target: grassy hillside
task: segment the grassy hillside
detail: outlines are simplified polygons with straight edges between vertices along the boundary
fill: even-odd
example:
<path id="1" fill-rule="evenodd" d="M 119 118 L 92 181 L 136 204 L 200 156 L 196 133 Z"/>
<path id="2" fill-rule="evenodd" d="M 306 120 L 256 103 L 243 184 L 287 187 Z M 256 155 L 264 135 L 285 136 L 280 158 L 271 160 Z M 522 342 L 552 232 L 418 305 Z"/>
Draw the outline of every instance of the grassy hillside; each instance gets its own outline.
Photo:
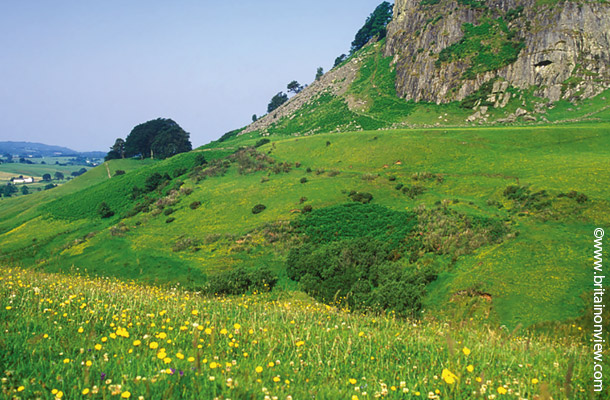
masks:
<path id="1" fill-rule="evenodd" d="M 194 399 L 209 398 L 353 399 L 379 398 L 396 399 L 446 398 L 450 399 L 493 398 L 555 398 L 588 399 L 592 395 L 589 374 L 592 368 L 587 338 L 580 326 L 574 325 L 550 335 L 518 329 L 510 331 L 489 326 L 483 321 L 471 319 L 460 325 L 450 325 L 430 319 L 415 323 L 384 316 L 366 316 L 356 315 L 303 298 L 277 297 L 267 294 L 224 299 L 207 299 L 179 290 L 167 290 L 109 279 L 86 279 L 75 273 L 68 275 L 41 274 L 28 270 L 0 268 L 0 319 L 9 323 L 0 333 L 0 364 L 3 375 L 1 393 L 7 398 L 166 398 Z"/>
<path id="2" fill-rule="evenodd" d="M 269 267 L 280 275 L 279 286 L 292 290 L 298 286 L 285 275 L 286 258 L 291 247 L 292 235 L 280 221 L 294 221 L 302 216 L 305 205 L 320 210 L 333 205 L 352 202 L 350 191 L 372 194 L 372 203 L 396 211 L 410 211 L 434 217 L 439 210 L 470 218 L 485 218 L 506 224 L 509 234 L 498 243 L 473 246 L 471 251 L 447 248 L 431 249 L 422 260 L 430 256 L 439 267 L 439 278 L 428 287 L 425 312 L 451 314 L 461 308 L 454 305 L 475 302 L 477 310 L 491 308 L 491 320 L 512 326 L 578 318 L 586 307 L 581 296 L 589 290 L 590 234 L 595 227 L 609 224 L 609 192 L 600 182 L 609 181 L 610 173 L 605 165 L 610 155 L 610 129 L 606 123 L 544 127 L 456 128 L 356 132 L 292 138 L 272 137 L 272 142 L 258 148 L 258 156 L 224 158 L 253 139 L 245 135 L 224 143 L 156 162 L 108 180 L 104 165 L 55 190 L 25 197 L 36 207 L 9 200 L 0 201 L 0 215 L 12 216 L 1 221 L 2 261 L 56 271 L 74 267 L 93 275 L 110 275 L 156 283 L 172 282 L 199 288 L 219 272 L 241 266 L 252 268 Z M 147 178 L 156 172 L 169 175 L 170 180 L 152 192 L 132 198 L 133 187 L 144 188 Z M 116 215 L 103 220 L 95 211 L 104 200 Z M 129 169 L 122 162 L 137 166 L 138 161 L 110 161 L 110 170 Z M 572 191 L 586 196 L 584 203 L 565 195 Z M 509 185 L 520 188 L 518 197 L 505 193 Z M 252 208 L 259 203 L 267 206 L 263 212 L 253 215 Z M 490 307 L 475 294 L 479 293 L 491 295 Z M 198 155 L 203 155 L 209 163 L 197 169 Z M 452 238 L 449 233 L 440 233 L 443 244 Z M 455 225 L 453 235 L 460 237 L 459 225 Z M 547 191 L 541 199 L 534 195 L 541 190 Z"/>

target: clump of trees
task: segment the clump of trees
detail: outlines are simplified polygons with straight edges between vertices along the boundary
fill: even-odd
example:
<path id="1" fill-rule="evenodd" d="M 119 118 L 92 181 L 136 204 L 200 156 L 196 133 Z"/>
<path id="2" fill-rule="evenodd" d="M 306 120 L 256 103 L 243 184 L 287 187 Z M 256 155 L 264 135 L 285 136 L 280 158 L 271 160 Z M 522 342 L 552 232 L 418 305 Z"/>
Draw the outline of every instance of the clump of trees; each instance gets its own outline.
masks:
<path id="1" fill-rule="evenodd" d="M 142 158 L 155 158 L 164 159 L 180 153 L 192 150 L 192 146 L 189 137 L 189 133 L 185 131 L 174 121 L 170 119 L 159 118 L 135 126 L 125 140 L 121 139 L 117 139 L 105 158 L 106 160 L 138 156 Z"/>
<path id="2" fill-rule="evenodd" d="M 351 44 L 351 48 L 350 53 L 352 54 L 361 49 L 365 45 L 374 37 L 382 39 L 386 36 L 387 30 L 387 25 L 392 18 L 393 13 L 392 6 L 389 2 L 385 1 L 379 5 L 367 19 L 364 25 L 357 33 L 354 40 Z"/>

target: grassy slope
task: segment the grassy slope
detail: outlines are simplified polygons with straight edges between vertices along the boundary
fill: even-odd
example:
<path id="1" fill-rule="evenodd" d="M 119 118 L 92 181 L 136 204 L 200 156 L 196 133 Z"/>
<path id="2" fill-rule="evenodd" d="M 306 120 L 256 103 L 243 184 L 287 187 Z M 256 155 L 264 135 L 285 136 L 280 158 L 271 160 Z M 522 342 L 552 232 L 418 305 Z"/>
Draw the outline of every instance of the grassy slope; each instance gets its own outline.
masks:
<path id="1" fill-rule="evenodd" d="M 475 254 L 461 258 L 451 271 L 446 271 L 434 285 L 428 301 L 433 310 L 440 310 L 452 294 L 458 290 L 476 287 L 492 294 L 494 307 L 500 321 L 511 325 L 577 317 L 583 305 L 579 296 L 588 286 L 588 275 L 585 268 L 589 261 L 590 234 L 594 225 L 608 225 L 608 191 L 599 182 L 609 181 L 610 173 L 604 166 L 610 155 L 610 131 L 606 124 L 539 128 L 428 129 L 317 135 L 304 138 L 281 139 L 259 148 L 278 160 L 303 164 L 288 173 L 271 174 L 268 182 L 260 182 L 267 172 L 239 175 L 233 166 L 225 176 L 209 178 L 197 184 L 183 177 L 194 192 L 175 205 L 174 222 L 167 224 L 165 216 L 144 214 L 125 220 L 128 231 L 121 236 L 112 236 L 107 228 L 117 222 L 117 217 L 101 222 L 93 211 L 102 197 L 117 211 L 127 210 L 126 193 L 152 171 L 169 171 L 192 162 L 194 154 L 185 154 L 66 195 L 60 202 L 46 204 L 40 216 L 1 236 L 4 252 L 16 251 L 22 260 L 56 270 L 74 265 L 90 272 L 156 281 L 201 282 L 202 275 L 242 263 L 253 266 L 267 264 L 281 270 L 283 255 L 262 239 L 245 250 L 236 245 L 238 237 L 268 222 L 294 218 L 301 197 L 316 208 L 348 201 L 346 191 L 354 190 L 372 192 L 375 203 L 397 210 L 413 208 L 422 203 L 432 206 L 436 201 L 445 199 L 460 200 L 453 207 L 471 214 L 505 217 L 507 212 L 488 205 L 488 198 L 506 203 L 501 193 L 506 186 L 517 183 L 531 185 L 534 190 L 546 189 L 553 195 L 572 190 L 585 193 L 590 198 L 585 211 L 559 221 L 543 222 L 527 214 L 516 218 L 520 236 L 495 247 L 484 247 Z M 397 182 L 411 183 L 411 174 L 424 171 L 444 174 L 444 183 L 427 183 L 428 192 L 413 201 L 393 188 Z M 171 248 L 183 236 L 204 240 L 200 251 L 174 253 Z M 33 237 L 48 242 L 36 248 L 37 253 L 26 257 L 17 249 L 29 247 Z M 91 232 L 98 232 L 94 237 L 68 248 L 61 249 L 65 244 Z M 306 173 L 305 168 L 341 171 L 339 175 Z M 262 214 L 253 215 L 250 209 L 260 202 L 268 207 Z M 233 238 L 206 241 L 212 234 L 232 234 Z M 374 181 L 363 181 L 362 174 L 380 174 Z M 202 206 L 194 211 L 187 206 L 194 201 L 202 201 Z M 299 183 L 302 177 L 309 178 L 306 184 Z M 392 182 L 386 179 L 391 175 L 398 177 Z"/>
<path id="2" fill-rule="evenodd" d="M 129 198 L 133 185 L 142 187 L 147 176 L 154 172 L 173 174 L 177 168 L 191 168 L 196 153 L 183 154 L 162 162 L 111 161 L 111 169 L 137 170 L 109 180 L 104 167 L 99 167 L 61 187 L 17 199 L 0 201 L 0 254 L 4 260 L 58 271 L 73 265 L 93 273 L 156 282 L 170 281 L 198 285 L 205 280 L 205 275 L 243 263 L 250 266 L 269 265 L 282 272 L 285 253 L 256 234 L 243 246 L 238 243 L 239 237 L 269 222 L 294 219 L 302 197 L 315 208 L 346 202 L 349 190 L 373 192 L 374 202 L 397 210 L 453 199 L 452 207 L 466 213 L 504 218 L 510 205 L 501 194 L 509 184 L 531 185 L 533 190 L 548 190 L 552 195 L 573 190 L 584 193 L 591 199 L 582 211 L 566 203 L 563 220 L 544 222 L 529 215 L 516 216 L 518 237 L 493 248 L 483 248 L 476 254 L 462 258 L 434 284 L 428 302 L 433 311 L 442 309 L 453 292 L 474 287 L 492 294 L 497 317 L 504 323 L 515 324 L 576 317 L 583 305 L 579 295 L 589 287 L 585 267 L 589 261 L 590 233 L 594 225 L 608 225 L 608 190 L 599 182 L 607 182 L 610 175 L 606 167 L 610 149 L 610 114 L 604 94 L 576 105 L 562 101 L 546 113 L 551 122 L 590 115 L 591 120 L 571 125 L 492 127 L 447 127 L 461 124 L 470 112 L 455 105 L 408 104 L 396 98 L 393 87 L 394 75 L 389 59 L 381 56 L 382 43 L 363 48 L 361 71 L 343 98 L 323 95 L 292 118 L 287 118 L 270 127 L 272 143 L 259 148 L 279 161 L 302 164 L 288 173 L 270 174 L 268 182 L 260 182 L 267 172 L 239 175 L 233 166 L 225 176 L 210 178 L 197 184 L 185 176 L 179 177 L 194 191 L 189 197 L 181 196 L 170 224 L 164 215 L 141 214 L 127 219 L 121 233 L 112 235 L 109 228 L 119 222 L 119 217 L 135 205 Z M 427 192 L 413 201 L 393 188 L 397 183 L 412 184 L 411 174 L 425 171 L 444 175 L 444 184 L 427 183 Z M 210 161 L 230 154 L 240 146 L 252 145 L 261 137 L 255 132 L 198 148 Z M 448 126 L 425 129 L 372 131 L 299 137 L 288 136 L 296 133 L 333 131 L 337 129 L 384 128 L 399 125 L 438 125 Z M 175 242 L 187 237 L 200 240 L 199 251 L 172 252 Z M 101 201 L 106 201 L 117 216 L 101 221 L 95 211 Z M 522 104 L 518 98 L 502 110 L 489 110 L 499 118 Z M 350 95 L 365 106 L 351 112 L 344 100 Z M 250 209 L 260 202 L 268 207 L 262 214 L 253 215 Z M 340 171 L 338 176 L 305 172 L 308 167 L 313 170 Z M 490 199 L 506 204 L 503 209 L 487 205 Z M 362 174 L 380 174 L 376 180 L 363 181 Z M 188 205 L 199 200 L 203 206 L 193 211 Z M 390 175 L 398 177 L 396 181 L 387 180 Z"/>
<path id="3" fill-rule="evenodd" d="M 459 325 L 451 325 L 432 319 L 415 324 L 384 316 L 357 315 L 316 303 L 297 295 L 268 294 L 220 299 L 208 299 L 178 290 L 167 290 L 108 279 L 87 279 L 75 274 L 48 275 L 25 270 L 0 267 L 0 320 L 8 322 L 0 332 L 0 364 L 4 376 L 0 393 L 6 398 L 51 398 L 59 390 L 65 399 L 122 397 L 155 399 L 268 398 L 364 399 L 381 397 L 385 399 L 423 399 L 435 392 L 443 399 L 488 398 L 542 398 L 545 392 L 556 398 L 588 399 L 592 387 L 590 377 L 592 359 L 587 334 L 577 326 L 568 326 L 551 335 L 521 330 L 512 333 L 477 320 Z M 565 383 L 568 369 L 574 374 L 570 384 Z"/>

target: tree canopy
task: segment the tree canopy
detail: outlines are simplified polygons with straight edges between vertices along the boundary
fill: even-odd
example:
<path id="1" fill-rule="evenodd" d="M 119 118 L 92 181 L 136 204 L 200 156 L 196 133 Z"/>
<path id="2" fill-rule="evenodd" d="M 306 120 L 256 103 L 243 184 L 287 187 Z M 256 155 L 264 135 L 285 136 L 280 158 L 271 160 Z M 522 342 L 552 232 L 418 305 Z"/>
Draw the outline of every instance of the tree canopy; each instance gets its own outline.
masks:
<path id="1" fill-rule="evenodd" d="M 288 95 L 282 92 L 279 92 L 274 96 L 273 97 L 268 105 L 267 112 L 269 113 L 273 111 L 279 107 L 288 100 Z"/>
<path id="2" fill-rule="evenodd" d="M 304 87 L 297 82 L 299 81 L 293 80 L 287 86 L 287 88 L 288 92 L 292 92 L 296 94 L 298 94 L 303 88 Z"/>
<path id="3" fill-rule="evenodd" d="M 392 18 L 393 13 L 392 8 L 392 4 L 386 1 L 385 1 L 379 5 L 367 19 L 364 25 L 357 33 L 354 40 L 351 45 L 351 55 L 360 49 L 372 38 L 376 36 L 380 39 L 384 38 L 387 32 L 386 29 L 387 25 Z"/>
<path id="4" fill-rule="evenodd" d="M 174 121 L 170 119 L 159 118 L 138 125 L 134 127 L 124 142 L 124 156 L 128 157 L 139 156 L 146 158 L 150 157 L 164 159 L 179 153 L 186 152 L 192 150 L 192 146 L 189 137 L 189 133 L 185 131 Z M 121 144 L 118 139 L 109 154 L 120 155 L 120 148 Z M 119 149 L 113 149 L 116 145 Z"/>

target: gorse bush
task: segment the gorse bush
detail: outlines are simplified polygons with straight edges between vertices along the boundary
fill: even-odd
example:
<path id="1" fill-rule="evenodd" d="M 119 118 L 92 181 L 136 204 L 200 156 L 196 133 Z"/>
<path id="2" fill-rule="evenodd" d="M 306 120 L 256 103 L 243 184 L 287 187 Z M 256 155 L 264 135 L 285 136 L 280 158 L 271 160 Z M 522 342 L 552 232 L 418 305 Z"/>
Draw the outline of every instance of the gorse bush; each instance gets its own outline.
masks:
<path id="1" fill-rule="evenodd" d="M 266 209 L 266 206 L 262 204 L 257 204 L 252 208 L 252 212 L 253 214 L 257 214 L 260 213 Z"/>

